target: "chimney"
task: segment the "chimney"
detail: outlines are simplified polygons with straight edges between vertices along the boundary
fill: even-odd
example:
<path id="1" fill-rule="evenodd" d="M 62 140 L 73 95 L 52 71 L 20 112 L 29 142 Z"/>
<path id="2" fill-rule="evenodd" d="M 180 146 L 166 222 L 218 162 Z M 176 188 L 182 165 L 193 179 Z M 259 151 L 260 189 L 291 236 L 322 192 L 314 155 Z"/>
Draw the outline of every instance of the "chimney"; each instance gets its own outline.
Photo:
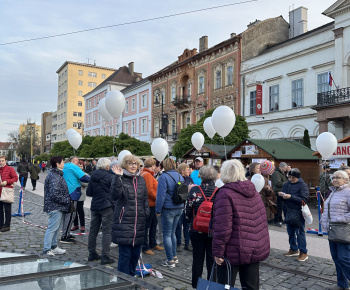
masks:
<path id="1" fill-rule="evenodd" d="M 230 36 L 232 38 L 234 38 L 236 35 L 236 33 L 231 33 Z"/>
<path id="2" fill-rule="evenodd" d="M 131 75 L 133 75 L 134 71 L 134 62 L 130 62 L 128 65 L 128 68 Z"/>
<path id="3" fill-rule="evenodd" d="M 290 39 L 300 35 L 307 32 L 307 8 L 301 6 L 301 7 L 295 9 L 289 12 L 289 22 L 290 26 L 289 31 L 289 37 Z"/>
<path id="4" fill-rule="evenodd" d="M 208 49 L 208 36 L 202 36 L 199 40 L 199 52 L 201 52 Z"/>

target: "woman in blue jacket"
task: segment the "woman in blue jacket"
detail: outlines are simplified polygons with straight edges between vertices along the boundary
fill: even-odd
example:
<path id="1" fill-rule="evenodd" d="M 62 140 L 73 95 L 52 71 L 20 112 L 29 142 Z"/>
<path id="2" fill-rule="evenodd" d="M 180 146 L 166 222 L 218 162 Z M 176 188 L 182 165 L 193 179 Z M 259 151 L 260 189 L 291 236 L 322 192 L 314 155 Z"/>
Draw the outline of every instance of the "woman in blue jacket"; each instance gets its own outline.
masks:
<path id="1" fill-rule="evenodd" d="M 302 262 L 307 260 L 308 258 L 306 246 L 305 227 L 305 221 L 302 215 L 301 208 L 303 202 L 307 204 L 309 196 L 309 190 L 307 185 L 300 176 L 300 172 L 298 168 L 293 168 L 288 175 L 288 182 L 284 183 L 282 188 L 282 192 L 277 193 L 284 199 L 285 203 L 286 213 L 285 222 L 287 225 L 287 231 L 289 238 L 290 250 L 283 255 L 290 257 L 297 256 L 298 261 Z"/>
<path id="2" fill-rule="evenodd" d="M 156 202 L 156 212 L 158 215 L 161 214 L 161 221 L 163 233 L 163 241 L 166 253 L 167 260 L 162 262 L 162 266 L 174 268 L 176 263 L 178 263 L 177 254 L 177 248 L 176 237 L 175 233 L 178 222 L 183 210 L 184 204 L 175 205 L 172 201 L 172 196 L 175 190 L 176 182 L 180 181 L 184 182 L 183 178 L 176 170 L 176 165 L 174 159 L 169 158 L 163 161 L 164 173 L 159 177 L 158 182 Z"/>

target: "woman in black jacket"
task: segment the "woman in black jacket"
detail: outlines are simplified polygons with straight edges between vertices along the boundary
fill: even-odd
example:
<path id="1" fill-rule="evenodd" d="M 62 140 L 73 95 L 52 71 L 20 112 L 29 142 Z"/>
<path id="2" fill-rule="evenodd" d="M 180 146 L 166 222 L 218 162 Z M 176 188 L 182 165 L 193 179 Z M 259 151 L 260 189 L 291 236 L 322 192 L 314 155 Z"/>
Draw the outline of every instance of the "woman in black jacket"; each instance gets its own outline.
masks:
<path id="1" fill-rule="evenodd" d="M 193 227 L 193 222 L 198 210 L 204 199 L 202 192 L 203 192 L 206 198 L 214 202 L 216 189 L 215 182 L 217 178 L 217 171 L 211 166 L 207 165 L 200 168 L 199 173 L 201 180 L 201 186 L 193 186 L 190 191 L 186 202 L 185 209 L 186 218 L 190 221 L 190 236 L 193 249 L 192 278 L 192 287 L 196 289 L 198 280 L 202 275 L 204 262 L 204 258 L 206 257 L 207 279 L 209 280 L 214 258 L 212 254 L 212 237 L 209 236 L 208 232 L 202 232 L 196 231 Z"/>
<path id="2" fill-rule="evenodd" d="M 109 257 L 111 238 L 111 228 L 113 216 L 113 205 L 110 191 L 112 180 L 115 174 L 109 170 L 111 161 L 106 158 L 99 158 L 97 165 L 97 169 L 92 174 L 87 190 L 87 196 L 92 196 L 91 207 L 91 222 L 88 243 L 89 256 L 87 261 L 100 260 L 101 258 L 101 265 L 109 264 L 115 261 Z M 102 222 L 102 257 L 96 253 L 96 240 L 101 224 Z"/>
<path id="3" fill-rule="evenodd" d="M 116 202 L 112 230 L 112 241 L 119 245 L 118 271 L 134 276 L 136 267 L 144 240 L 145 224 L 146 219 L 149 215 L 148 195 L 145 180 L 140 174 L 140 161 L 136 156 L 128 155 L 123 158 L 121 164 L 121 168 L 115 168 L 115 175 L 113 179 L 111 188 L 112 200 Z"/>

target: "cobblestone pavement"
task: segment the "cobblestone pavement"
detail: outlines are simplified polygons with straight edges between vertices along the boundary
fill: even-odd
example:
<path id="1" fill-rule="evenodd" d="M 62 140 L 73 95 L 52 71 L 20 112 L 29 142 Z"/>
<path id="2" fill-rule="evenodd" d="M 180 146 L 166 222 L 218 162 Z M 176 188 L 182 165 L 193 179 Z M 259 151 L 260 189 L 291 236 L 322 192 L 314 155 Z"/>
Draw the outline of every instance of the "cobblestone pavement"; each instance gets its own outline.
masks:
<path id="1" fill-rule="evenodd" d="M 299 262 L 294 258 L 283 257 L 283 250 L 275 249 L 271 249 L 271 253 L 269 257 L 265 262 L 261 263 L 260 270 L 260 277 L 261 289 L 329 289 L 332 281 L 336 282 L 336 274 L 334 265 L 332 260 L 312 256 L 305 262 Z M 165 268 L 160 265 L 161 261 L 166 258 L 164 251 L 156 251 L 155 256 L 143 255 L 144 263 L 149 263 L 163 274 L 164 278 L 162 279 L 150 276 L 144 279 L 151 284 L 167 289 L 192 289 L 190 282 L 191 276 L 192 254 L 184 250 L 178 253 L 179 263 L 176 268 L 170 269 Z M 25 251 L 42 252 L 45 230 L 43 229 L 24 224 L 21 217 L 12 217 L 11 231 L 0 233 L 0 247 L 5 250 L 18 252 Z M 24 210 L 32 214 L 25 217 L 25 221 L 31 223 L 43 226 L 47 226 L 47 216 L 43 211 L 43 197 L 26 190 L 24 200 Z M 72 259 L 76 261 L 87 261 L 88 254 L 87 249 L 87 241 L 88 235 L 76 236 L 77 244 L 73 245 L 59 244 L 59 246 L 67 250 L 67 255 Z M 85 208 L 86 218 L 86 232 L 89 232 L 90 216 L 89 210 Z M 111 248 L 111 256 L 116 259 L 118 258 L 118 248 Z M 13 213 L 18 210 L 18 198 L 16 198 L 12 208 Z M 101 247 L 101 237 L 98 237 L 97 246 Z M 117 263 L 113 263 L 111 267 L 117 267 Z M 204 268 L 203 278 L 207 276 Z M 236 287 L 240 286 L 238 278 Z M 18 187 L 15 194 L 18 196 Z M 41 177 L 40 182 L 45 181 Z"/>

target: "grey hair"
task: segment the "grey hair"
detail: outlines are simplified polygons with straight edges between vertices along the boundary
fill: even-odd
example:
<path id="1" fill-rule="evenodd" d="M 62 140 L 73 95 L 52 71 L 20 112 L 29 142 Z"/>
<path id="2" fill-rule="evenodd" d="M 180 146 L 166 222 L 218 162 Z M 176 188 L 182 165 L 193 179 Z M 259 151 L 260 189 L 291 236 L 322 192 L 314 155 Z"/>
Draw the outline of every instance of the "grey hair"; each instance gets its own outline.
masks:
<path id="1" fill-rule="evenodd" d="M 338 169 L 343 171 L 346 170 L 350 170 L 350 167 L 348 166 L 342 166 Z"/>
<path id="2" fill-rule="evenodd" d="M 288 164 L 284 162 L 281 162 L 279 165 L 280 169 L 281 168 L 288 166 Z"/>
<path id="3" fill-rule="evenodd" d="M 68 162 L 72 162 L 73 159 L 76 158 L 79 160 L 80 159 L 76 156 L 71 156 L 70 158 L 69 156 Z"/>
<path id="4" fill-rule="evenodd" d="M 204 165 L 206 166 L 202 166 L 199 171 L 199 175 L 202 181 L 213 180 L 214 182 L 217 178 L 217 172 L 214 167 L 209 165 Z"/>
<path id="5" fill-rule="evenodd" d="M 119 164 L 118 160 L 117 159 L 113 160 L 110 164 L 110 168 L 112 168 L 114 166 L 118 166 Z"/>
<path id="6" fill-rule="evenodd" d="M 111 161 L 107 158 L 100 158 L 97 163 L 96 167 L 98 168 L 96 169 L 107 169 L 107 167 L 110 167 Z"/>
<path id="7" fill-rule="evenodd" d="M 224 162 L 221 168 L 221 171 L 220 178 L 224 184 L 228 183 L 247 180 L 245 176 L 245 170 L 242 164 L 239 160 L 233 159 Z"/>
<path id="8" fill-rule="evenodd" d="M 349 176 L 346 172 L 342 170 L 337 170 L 339 171 L 334 172 L 333 176 L 337 173 L 338 173 L 343 176 L 343 178 L 349 181 Z"/>

